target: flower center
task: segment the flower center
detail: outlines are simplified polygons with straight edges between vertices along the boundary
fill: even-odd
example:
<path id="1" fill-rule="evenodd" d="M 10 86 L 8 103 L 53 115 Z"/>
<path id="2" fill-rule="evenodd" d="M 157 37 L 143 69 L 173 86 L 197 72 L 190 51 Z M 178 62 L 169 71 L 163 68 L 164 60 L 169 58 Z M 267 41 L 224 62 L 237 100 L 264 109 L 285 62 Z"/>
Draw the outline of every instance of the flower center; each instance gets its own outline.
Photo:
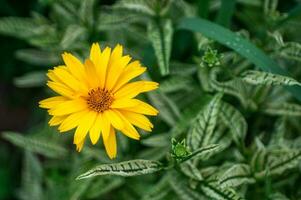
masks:
<path id="1" fill-rule="evenodd" d="M 102 112 L 110 108 L 111 105 L 114 99 L 109 91 L 105 89 L 102 89 L 98 87 L 98 88 L 90 90 L 90 91 L 88 94 L 87 103 L 90 109 L 91 109 L 97 112 Z"/>

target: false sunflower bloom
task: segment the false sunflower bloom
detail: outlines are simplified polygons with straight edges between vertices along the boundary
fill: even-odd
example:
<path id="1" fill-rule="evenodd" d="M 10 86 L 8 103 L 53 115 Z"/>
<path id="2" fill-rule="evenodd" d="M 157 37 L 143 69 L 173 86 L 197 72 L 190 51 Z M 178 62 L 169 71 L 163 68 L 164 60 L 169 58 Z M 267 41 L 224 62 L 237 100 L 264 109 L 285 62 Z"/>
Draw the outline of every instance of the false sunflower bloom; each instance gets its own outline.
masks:
<path id="1" fill-rule="evenodd" d="M 48 109 L 48 112 L 52 117 L 49 122 L 50 126 L 58 126 L 59 132 L 66 132 L 75 129 L 74 141 L 77 151 L 81 151 L 88 134 L 92 144 L 96 144 L 101 135 L 107 154 L 111 159 L 116 157 L 117 150 L 116 139 L 116 129 L 132 139 L 139 140 L 140 135 L 134 126 L 149 131 L 154 127 L 145 115 L 150 115 L 154 116 L 159 113 L 154 107 L 142 101 L 134 98 L 139 94 L 150 91 L 158 88 L 158 83 L 150 81 L 141 81 L 129 82 L 146 71 L 146 68 L 141 66 L 139 61 L 131 61 L 131 57 L 127 55 L 123 55 L 123 47 L 119 44 L 112 50 L 108 46 L 102 51 L 97 43 L 93 43 L 90 52 L 90 57 L 83 63 L 70 53 L 65 53 L 62 55 L 65 65 L 58 66 L 48 71 L 47 75 L 49 79 L 47 85 L 59 95 L 40 101 L 40 107 Z"/>

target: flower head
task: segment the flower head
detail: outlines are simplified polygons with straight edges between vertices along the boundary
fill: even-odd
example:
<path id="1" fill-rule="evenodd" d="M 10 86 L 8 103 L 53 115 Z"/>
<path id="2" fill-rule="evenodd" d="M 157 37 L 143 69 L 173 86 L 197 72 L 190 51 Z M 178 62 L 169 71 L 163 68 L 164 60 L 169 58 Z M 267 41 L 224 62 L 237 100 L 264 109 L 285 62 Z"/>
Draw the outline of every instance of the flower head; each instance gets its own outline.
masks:
<path id="1" fill-rule="evenodd" d="M 150 132 L 153 126 L 145 115 L 157 115 L 158 111 L 150 105 L 135 98 L 138 94 L 158 88 L 158 83 L 150 81 L 142 81 L 128 82 L 145 72 L 146 68 L 141 66 L 140 61 L 131 61 L 131 57 L 127 55 L 123 55 L 123 46 L 117 45 L 111 52 L 111 48 L 107 47 L 102 51 L 96 42 L 91 46 L 90 57 L 83 63 L 71 54 L 65 53 L 62 55 L 65 65 L 59 66 L 52 69 L 47 73 L 49 80 L 46 84 L 59 95 L 40 101 L 40 107 L 48 109 L 49 113 L 52 117 L 48 123 L 52 126 L 58 126 L 59 132 L 64 132 L 75 129 L 74 142 L 78 151 L 82 150 L 86 137 L 88 134 L 92 144 L 96 144 L 101 135 L 107 154 L 111 159 L 115 157 L 117 152 L 116 139 L 116 130 L 133 139 L 138 140 L 140 136 L 135 126 Z"/>

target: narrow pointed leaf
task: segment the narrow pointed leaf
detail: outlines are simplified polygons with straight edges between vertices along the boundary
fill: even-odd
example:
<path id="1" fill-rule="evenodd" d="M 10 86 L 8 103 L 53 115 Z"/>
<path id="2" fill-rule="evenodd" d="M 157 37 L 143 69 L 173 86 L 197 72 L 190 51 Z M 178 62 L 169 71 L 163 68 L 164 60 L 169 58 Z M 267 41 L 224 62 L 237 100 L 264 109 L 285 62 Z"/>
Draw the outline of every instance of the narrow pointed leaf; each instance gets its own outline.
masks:
<path id="1" fill-rule="evenodd" d="M 109 175 L 128 176 L 134 176 L 152 173 L 159 171 L 162 169 L 162 165 L 160 162 L 148 160 L 129 160 L 131 161 L 119 162 L 121 163 L 106 164 L 100 165 L 96 167 L 77 177 L 77 180 L 94 177 L 95 176 Z"/>
<path id="2" fill-rule="evenodd" d="M 169 74 L 169 63 L 171 51 L 172 37 L 173 31 L 172 24 L 170 20 L 164 20 L 166 21 L 158 22 L 150 22 L 149 26 L 148 27 L 148 36 L 150 40 L 152 43 L 157 59 L 160 71 L 162 75 L 166 75 Z"/>
<path id="3" fill-rule="evenodd" d="M 250 84 L 257 85 L 285 85 L 289 86 L 294 85 L 299 85 L 301 84 L 294 79 L 286 76 L 274 74 L 272 73 L 258 71 L 252 70 L 247 70 L 249 71 L 245 71 L 241 76 L 242 76 L 242 80 Z"/>

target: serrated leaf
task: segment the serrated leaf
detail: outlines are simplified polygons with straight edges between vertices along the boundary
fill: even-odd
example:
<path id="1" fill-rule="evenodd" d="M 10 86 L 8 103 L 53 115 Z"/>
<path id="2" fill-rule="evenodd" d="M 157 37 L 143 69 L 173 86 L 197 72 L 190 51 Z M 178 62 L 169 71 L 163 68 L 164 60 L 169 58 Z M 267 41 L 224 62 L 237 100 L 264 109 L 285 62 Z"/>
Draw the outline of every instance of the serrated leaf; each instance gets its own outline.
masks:
<path id="1" fill-rule="evenodd" d="M 250 84 L 257 85 L 283 85 L 290 86 L 295 85 L 299 85 L 301 84 L 294 79 L 286 76 L 274 74 L 273 73 L 257 71 L 253 70 L 247 70 L 249 71 L 245 71 L 241 76 L 243 81 L 244 81 Z"/>
<path id="2" fill-rule="evenodd" d="M 261 111 L 265 113 L 270 115 L 281 116 L 301 116 L 301 106 L 298 104 L 291 103 L 287 103 L 283 102 L 285 103 L 272 103 L 264 104 L 261 109 Z"/>
<path id="3" fill-rule="evenodd" d="M 220 110 L 220 114 L 221 118 L 227 127 L 229 127 L 231 133 L 234 140 L 235 141 L 239 143 L 243 141 L 246 135 L 247 131 L 247 123 L 242 114 L 236 109 L 231 105 L 227 103 L 223 102 L 222 102 Z"/>
<path id="4" fill-rule="evenodd" d="M 205 183 L 207 184 L 202 184 L 200 188 L 204 192 L 207 197 L 213 200 L 243 200 L 243 198 L 238 195 L 234 190 L 227 188 L 220 188 L 217 184 L 211 183 Z"/>
<path id="5" fill-rule="evenodd" d="M 3 132 L 3 137 L 7 140 L 14 144 L 31 152 L 33 152 L 41 154 L 47 157 L 54 158 L 60 158 L 66 155 L 67 153 L 66 149 L 65 149 L 61 146 L 58 144 L 45 139 L 40 139 L 29 136 L 24 136 L 18 133 L 12 132 Z"/>
<path id="6" fill-rule="evenodd" d="M 240 185 L 244 184 L 248 184 L 255 183 L 255 179 L 252 176 L 251 170 L 249 166 L 250 165 L 242 164 L 235 164 L 230 168 L 224 172 L 224 173 L 219 179 L 219 184 L 221 188 L 234 187 L 240 186 Z"/>
<path id="7" fill-rule="evenodd" d="M 218 116 L 219 109 L 222 96 L 221 94 L 216 94 L 203 110 L 201 110 L 193 123 L 191 128 L 187 136 L 187 142 L 190 148 L 192 152 L 203 145 L 205 145 L 209 144 L 209 141 L 213 133 L 214 128 L 215 128 Z"/>
<path id="8" fill-rule="evenodd" d="M 169 63 L 171 51 L 172 39 L 173 31 L 172 24 L 170 20 L 163 20 L 165 21 L 155 22 L 150 22 L 148 26 L 148 36 L 150 40 L 155 51 L 156 56 L 160 71 L 162 75 L 168 75 L 169 73 Z"/>
<path id="9" fill-rule="evenodd" d="M 77 180 L 89 178 L 97 176 L 107 175 L 111 175 L 126 176 L 124 177 L 130 176 L 134 176 L 152 173 L 159 171 L 162 169 L 162 165 L 159 161 L 144 160 L 140 159 L 142 160 L 133 160 L 117 163 L 100 165 L 82 174 L 76 178 Z"/>

